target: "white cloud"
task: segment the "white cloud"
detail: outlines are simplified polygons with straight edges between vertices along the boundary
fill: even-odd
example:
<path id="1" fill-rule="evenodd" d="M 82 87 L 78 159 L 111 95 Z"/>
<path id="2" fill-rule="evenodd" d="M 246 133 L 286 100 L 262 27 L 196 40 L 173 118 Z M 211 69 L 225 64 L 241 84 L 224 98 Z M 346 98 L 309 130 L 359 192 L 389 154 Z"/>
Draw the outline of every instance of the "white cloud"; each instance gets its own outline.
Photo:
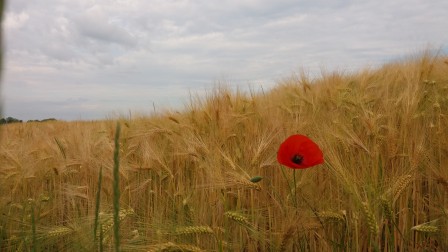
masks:
<path id="1" fill-rule="evenodd" d="M 23 12 L 18 13 L 10 12 L 5 15 L 4 27 L 6 30 L 19 29 L 29 20 L 29 16 L 27 13 Z"/>
<path id="2" fill-rule="evenodd" d="M 200 91 L 213 85 L 216 80 L 224 79 L 231 80 L 233 85 L 246 85 L 250 83 L 261 83 L 269 87 L 276 80 L 289 75 L 303 66 L 311 72 L 319 72 L 323 65 L 328 69 L 355 69 L 367 65 L 377 65 L 394 58 L 423 49 L 428 43 L 437 46 L 446 46 L 448 38 L 445 28 L 448 18 L 445 12 L 448 7 L 448 2 L 442 0 L 428 2 L 420 0 L 374 1 L 281 1 L 229 0 L 218 2 L 199 0 L 121 0 L 117 1 L 101 0 L 43 0 L 37 1 L 15 0 L 9 2 L 4 24 L 6 39 L 6 67 L 4 81 L 5 112 L 10 116 L 25 119 L 48 117 L 73 118 L 101 118 L 112 109 L 125 110 L 129 108 L 150 109 L 152 102 L 179 105 L 178 101 L 188 97 L 188 90 Z M 58 110 L 51 109 L 51 104 L 57 104 Z"/>

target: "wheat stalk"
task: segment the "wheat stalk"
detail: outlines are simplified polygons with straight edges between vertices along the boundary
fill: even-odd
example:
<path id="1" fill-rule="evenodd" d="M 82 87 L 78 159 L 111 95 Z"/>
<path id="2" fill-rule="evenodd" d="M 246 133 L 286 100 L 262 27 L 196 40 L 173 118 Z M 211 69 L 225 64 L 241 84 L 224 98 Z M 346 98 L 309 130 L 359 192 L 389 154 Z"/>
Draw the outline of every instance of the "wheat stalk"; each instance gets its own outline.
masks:
<path id="1" fill-rule="evenodd" d="M 297 230 L 297 226 L 295 225 L 290 225 L 284 234 L 283 233 L 282 239 L 281 241 L 279 250 L 280 252 L 287 251 L 287 247 L 290 241 L 295 234 L 296 234 Z"/>

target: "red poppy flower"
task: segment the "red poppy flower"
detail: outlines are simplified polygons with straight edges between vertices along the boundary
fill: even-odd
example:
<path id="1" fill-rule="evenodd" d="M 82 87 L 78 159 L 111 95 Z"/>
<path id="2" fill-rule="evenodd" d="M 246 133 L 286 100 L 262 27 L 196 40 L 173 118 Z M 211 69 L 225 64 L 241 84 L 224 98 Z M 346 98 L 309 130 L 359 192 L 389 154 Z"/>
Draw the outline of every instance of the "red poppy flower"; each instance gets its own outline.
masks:
<path id="1" fill-rule="evenodd" d="M 297 169 L 304 169 L 323 163 L 324 161 L 322 152 L 317 144 L 307 137 L 303 135 L 292 135 L 285 140 L 280 146 L 277 155 L 277 159 L 279 163 L 284 165 L 290 168 Z"/>

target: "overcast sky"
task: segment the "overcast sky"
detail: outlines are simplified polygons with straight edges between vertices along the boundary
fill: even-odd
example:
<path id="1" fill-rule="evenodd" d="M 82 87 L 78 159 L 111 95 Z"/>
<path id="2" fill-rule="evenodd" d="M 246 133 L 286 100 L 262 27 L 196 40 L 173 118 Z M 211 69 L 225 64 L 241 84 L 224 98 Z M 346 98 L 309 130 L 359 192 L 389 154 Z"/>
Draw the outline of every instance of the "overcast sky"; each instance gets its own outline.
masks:
<path id="1" fill-rule="evenodd" d="M 448 53 L 448 0 L 379 0 L 361 1 L 339 0 L 335 1 L 311 0 L 298 1 L 246 0 L 61 0 L 9 0 L 3 26 L 6 46 L 4 75 L 2 88 L 3 114 L 24 120 L 51 118 L 70 120 L 103 119 L 115 113 L 126 114 L 130 111 L 147 113 L 164 108 L 182 108 L 191 94 L 209 92 L 217 82 L 225 82 L 232 88 L 240 87 L 269 90 L 278 80 L 290 76 L 302 68 L 316 74 L 320 69 L 352 71 L 367 66 L 377 66 L 394 59 L 415 54 L 430 46 Z"/>

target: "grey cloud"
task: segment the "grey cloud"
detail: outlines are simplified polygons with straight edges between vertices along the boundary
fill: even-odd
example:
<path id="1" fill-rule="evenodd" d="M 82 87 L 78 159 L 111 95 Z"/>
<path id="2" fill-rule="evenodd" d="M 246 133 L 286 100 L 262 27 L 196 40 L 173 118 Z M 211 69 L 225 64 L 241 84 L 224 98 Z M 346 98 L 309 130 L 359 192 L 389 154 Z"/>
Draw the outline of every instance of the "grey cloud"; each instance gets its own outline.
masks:
<path id="1" fill-rule="evenodd" d="M 125 46 L 136 46 L 136 39 L 128 32 L 124 28 L 120 27 L 118 23 L 114 23 L 112 19 L 107 17 L 103 10 L 98 6 L 94 6 L 85 12 L 81 14 L 74 19 L 76 26 L 80 33 L 80 34 L 92 39 L 100 41 L 104 43 L 114 43 Z"/>
<path id="2" fill-rule="evenodd" d="M 365 65 L 378 65 L 388 59 L 424 48 L 428 42 L 433 42 L 436 47 L 448 43 L 448 34 L 444 31 L 448 18 L 444 12 L 448 7 L 448 2 L 444 1 L 399 0 L 395 1 L 309 1 L 231 0 L 216 2 L 201 0 L 172 1 L 160 0 L 111 1 L 105 0 L 71 1 L 49 0 L 32 1 L 16 0 L 9 2 L 7 17 L 10 26 L 6 30 L 7 43 L 5 81 L 5 91 L 7 111 L 21 112 L 17 106 L 24 99 L 34 103 L 23 111 L 50 111 L 50 102 L 60 102 L 60 111 L 66 111 L 67 118 L 75 116 L 73 111 L 87 115 L 98 115 L 115 109 L 138 108 L 148 109 L 153 101 L 161 104 L 173 97 L 174 102 L 188 96 L 188 91 L 198 92 L 213 85 L 214 81 L 222 79 L 229 80 L 236 85 L 254 82 L 268 85 L 302 67 L 312 72 L 319 72 L 322 66 L 332 69 L 356 69 Z M 77 101 L 75 97 L 81 97 L 87 100 Z"/>
<path id="3" fill-rule="evenodd" d="M 96 6 L 90 7 L 71 3 L 67 6 L 59 2 L 47 1 L 48 6 L 54 6 L 49 8 L 32 3 L 13 4 L 9 7 L 13 10 L 7 12 L 8 22 L 8 27 L 6 35 L 7 53 L 16 52 L 26 52 L 31 55 L 35 55 L 43 61 L 53 60 L 61 62 L 84 63 L 95 65 L 113 64 L 115 59 L 137 44 L 136 38 L 116 20 L 108 17 L 104 10 Z"/>

